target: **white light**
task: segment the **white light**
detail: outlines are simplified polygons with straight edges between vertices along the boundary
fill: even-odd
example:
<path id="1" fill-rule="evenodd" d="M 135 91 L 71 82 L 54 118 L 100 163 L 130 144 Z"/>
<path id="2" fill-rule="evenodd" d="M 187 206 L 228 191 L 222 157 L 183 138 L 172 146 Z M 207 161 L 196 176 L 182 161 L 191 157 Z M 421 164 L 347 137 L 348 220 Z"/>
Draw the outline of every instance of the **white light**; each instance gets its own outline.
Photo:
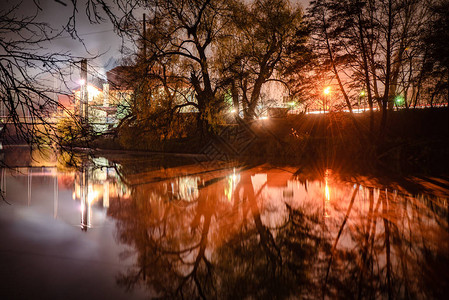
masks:
<path id="1" fill-rule="evenodd" d="M 80 79 L 79 82 L 80 85 L 84 85 L 85 84 L 85 80 L 84 79 Z"/>
<path id="2" fill-rule="evenodd" d="M 93 86 L 92 85 L 88 85 L 87 88 L 87 90 L 90 96 L 94 97 L 98 96 L 99 92 L 99 90 Z"/>

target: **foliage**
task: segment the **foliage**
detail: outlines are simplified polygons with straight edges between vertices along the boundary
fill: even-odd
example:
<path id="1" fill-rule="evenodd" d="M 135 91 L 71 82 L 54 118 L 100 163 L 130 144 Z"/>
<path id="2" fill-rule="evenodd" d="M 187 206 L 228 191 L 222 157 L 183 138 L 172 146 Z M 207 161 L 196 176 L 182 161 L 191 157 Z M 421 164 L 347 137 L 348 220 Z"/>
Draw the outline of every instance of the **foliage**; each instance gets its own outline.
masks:
<path id="1" fill-rule="evenodd" d="M 302 21 L 302 12 L 300 7 L 293 7 L 289 1 L 282 0 L 270 1 L 259 0 L 247 3 L 235 1 L 230 4 L 232 10 L 231 21 L 231 34 L 224 36 L 220 42 L 220 46 L 218 54 L 220 58 L 221 71 L 230 88 L 235 111 L 240 111 L 239 104 L 241 103 L 243 113 L 246 119 L 252 119 L 257 115 L 256 108 L 260 103 L 262 86 L 270 81 L 277 81 L 289 88 L 287 82 L 282 78 L 287 68 L 291 68 L 294 63 L 299 70 L 299 61 L 303 62 L 307 51 L 304 47 L 306 40 L 307 33 L 304 29 Z"/>

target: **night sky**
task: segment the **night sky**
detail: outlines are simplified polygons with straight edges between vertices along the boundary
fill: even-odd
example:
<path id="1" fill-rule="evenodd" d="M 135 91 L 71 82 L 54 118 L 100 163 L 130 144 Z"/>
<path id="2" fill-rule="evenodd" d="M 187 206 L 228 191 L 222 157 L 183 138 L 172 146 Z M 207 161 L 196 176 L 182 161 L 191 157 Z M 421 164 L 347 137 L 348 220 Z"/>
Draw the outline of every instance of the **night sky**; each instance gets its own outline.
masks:
<path id="1" fill-rule="evenodd" d="M 113 26 L 104 14 L 106 20 L 100 24 L 91 24 L 86 16 L 85 7 L 86 1 L 82 0 L 78 2 L 78 11 L 76 14 L 76 28 L 79 35 L 83 40 L 84 45 L 78 40 L 71 38 L 68 33 L 63 32 L 60 37 L 53 39 L 50 43 L 42 45 L 46 53 L 65 53 L 81 57 L 98 57 L 89 62 L 90 66 L 95 67 L 96 71 L 103 75 L 110 69 L 118 65 L 123 57 L 121 53 L 122 39 L 114 33 Z M 62 31 L 72 13 L 73 8 L 70 0 L 2 0 L 2 9 L 5 10 L 21 2 L 20 11 L 25 16 L 31 16 L 37 13 L 37 17 L 36 21 L 41 21 L 47 23 L 56 30 L 53 33 Z M 304 8 L 310 2 L 307 0 L 292 0 L 292 3 L 299 2 Z M 76 86 L 79 75 L 78 72 L 74 72 L 74 77 L 70 79 Z M 132 47 L 131 43 L 125 43 L 125 46 Z M 65 6 L 59 2 L 68 4 Z"/>

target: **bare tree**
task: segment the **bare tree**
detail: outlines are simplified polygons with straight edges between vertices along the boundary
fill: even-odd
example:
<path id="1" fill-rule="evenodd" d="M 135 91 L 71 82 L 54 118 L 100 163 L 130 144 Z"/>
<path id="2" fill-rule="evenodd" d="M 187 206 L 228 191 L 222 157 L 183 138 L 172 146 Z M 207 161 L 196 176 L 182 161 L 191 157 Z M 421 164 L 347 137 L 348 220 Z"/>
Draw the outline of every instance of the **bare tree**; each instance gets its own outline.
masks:
<path id="1" fill-rule="evenodd" d="M 359 98 L 361 91 L 367 99 L 371 113 L 376 104 L 382 111 L 382 117 L 378 134 L 382 136 L 386 129 L 387 111 L 393 108 L 397 96 L 405 91 L 408 83 L 419 70 L 419 59 L 421 55 L 418 40 L 419 35 L 425 23 L 426 5 L 424 1 L 382 0 L 363 1 L 359 0 L 350 0 L 346 1 L 312 1 L 309 13 L 309 19 L 314 29 L 313 35 L 318 43 L 318 49 L 322 48 L 322 60 L 324 64 L 330 64 L 330 69 L 338 82 L 339 88 L 348 107 Z M 374 118 L 372 112 L 370 129 L 374 130 Z"/>
<path id="2" fill-rule="evenodd" d="M 14 137 L 18 140 L 35 146 L 54 145 L 61 141 L 58 132 L 54 115 L 58 109 L 65 111 L 65 107 L 58 103 L 56 94 L 62 93 L 69 94 L 71 87 L 68 82 L 74 73 L 78 73 L 79 63 L 82 58 L 74 55 L 69 51 L 61 52 L 57 49 L 52 48 L 51 43 L 65 34 L 82 44 L 84 43 L 77 30 L 78 12 L 85 6 L 85 13 L 90 23 L 98 23 L 109 19 L 114 25 L 118 32 L 123 33 L 120 29 L 127 25 L 125 15 L 120 18 L 114 12 L 127 6 L 125 1 L 115 1 L 116 7 L 112 9 L 114 2 L 99 0 L 87 0 L 82 3 L 75 0 L 55 0 L 51 5 L 58 7 L 69 7 L 72 11 L 60 28 L 53 28 L 46 20 L 49 16 L 38 0 L 37 0 L 30 4 L 19 1 L 8 3 L 0 9 L 0 89 L 3 133 Z M 74 119 L 75 126 L 80 127 L 79 123 Z M 72 113 L 66 109 L 66 113 L 73 117 Z"/>

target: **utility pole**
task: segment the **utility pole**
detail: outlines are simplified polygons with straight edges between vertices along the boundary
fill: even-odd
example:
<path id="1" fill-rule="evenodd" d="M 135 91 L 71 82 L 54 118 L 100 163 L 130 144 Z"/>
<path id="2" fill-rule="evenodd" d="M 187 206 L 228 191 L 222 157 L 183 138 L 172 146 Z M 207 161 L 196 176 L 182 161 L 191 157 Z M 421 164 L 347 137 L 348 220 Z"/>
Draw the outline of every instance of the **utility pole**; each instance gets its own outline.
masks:
<path id="1" fill-rule="evenodd" d="M 143 15 L 143 35 L 142 33 L 143 41 L 143 55 L 145 61 L 146 59 L 146 16 L 144 12 Z"/>
<path id="2" fill-rule="evenodd" d="M 87 80 L 87 59 L 82 59 L 81 62 L 81 89 L 80 110 L 80 122 L 84 124 L 87 124 L 88 120 L 88 101 Z"/>

